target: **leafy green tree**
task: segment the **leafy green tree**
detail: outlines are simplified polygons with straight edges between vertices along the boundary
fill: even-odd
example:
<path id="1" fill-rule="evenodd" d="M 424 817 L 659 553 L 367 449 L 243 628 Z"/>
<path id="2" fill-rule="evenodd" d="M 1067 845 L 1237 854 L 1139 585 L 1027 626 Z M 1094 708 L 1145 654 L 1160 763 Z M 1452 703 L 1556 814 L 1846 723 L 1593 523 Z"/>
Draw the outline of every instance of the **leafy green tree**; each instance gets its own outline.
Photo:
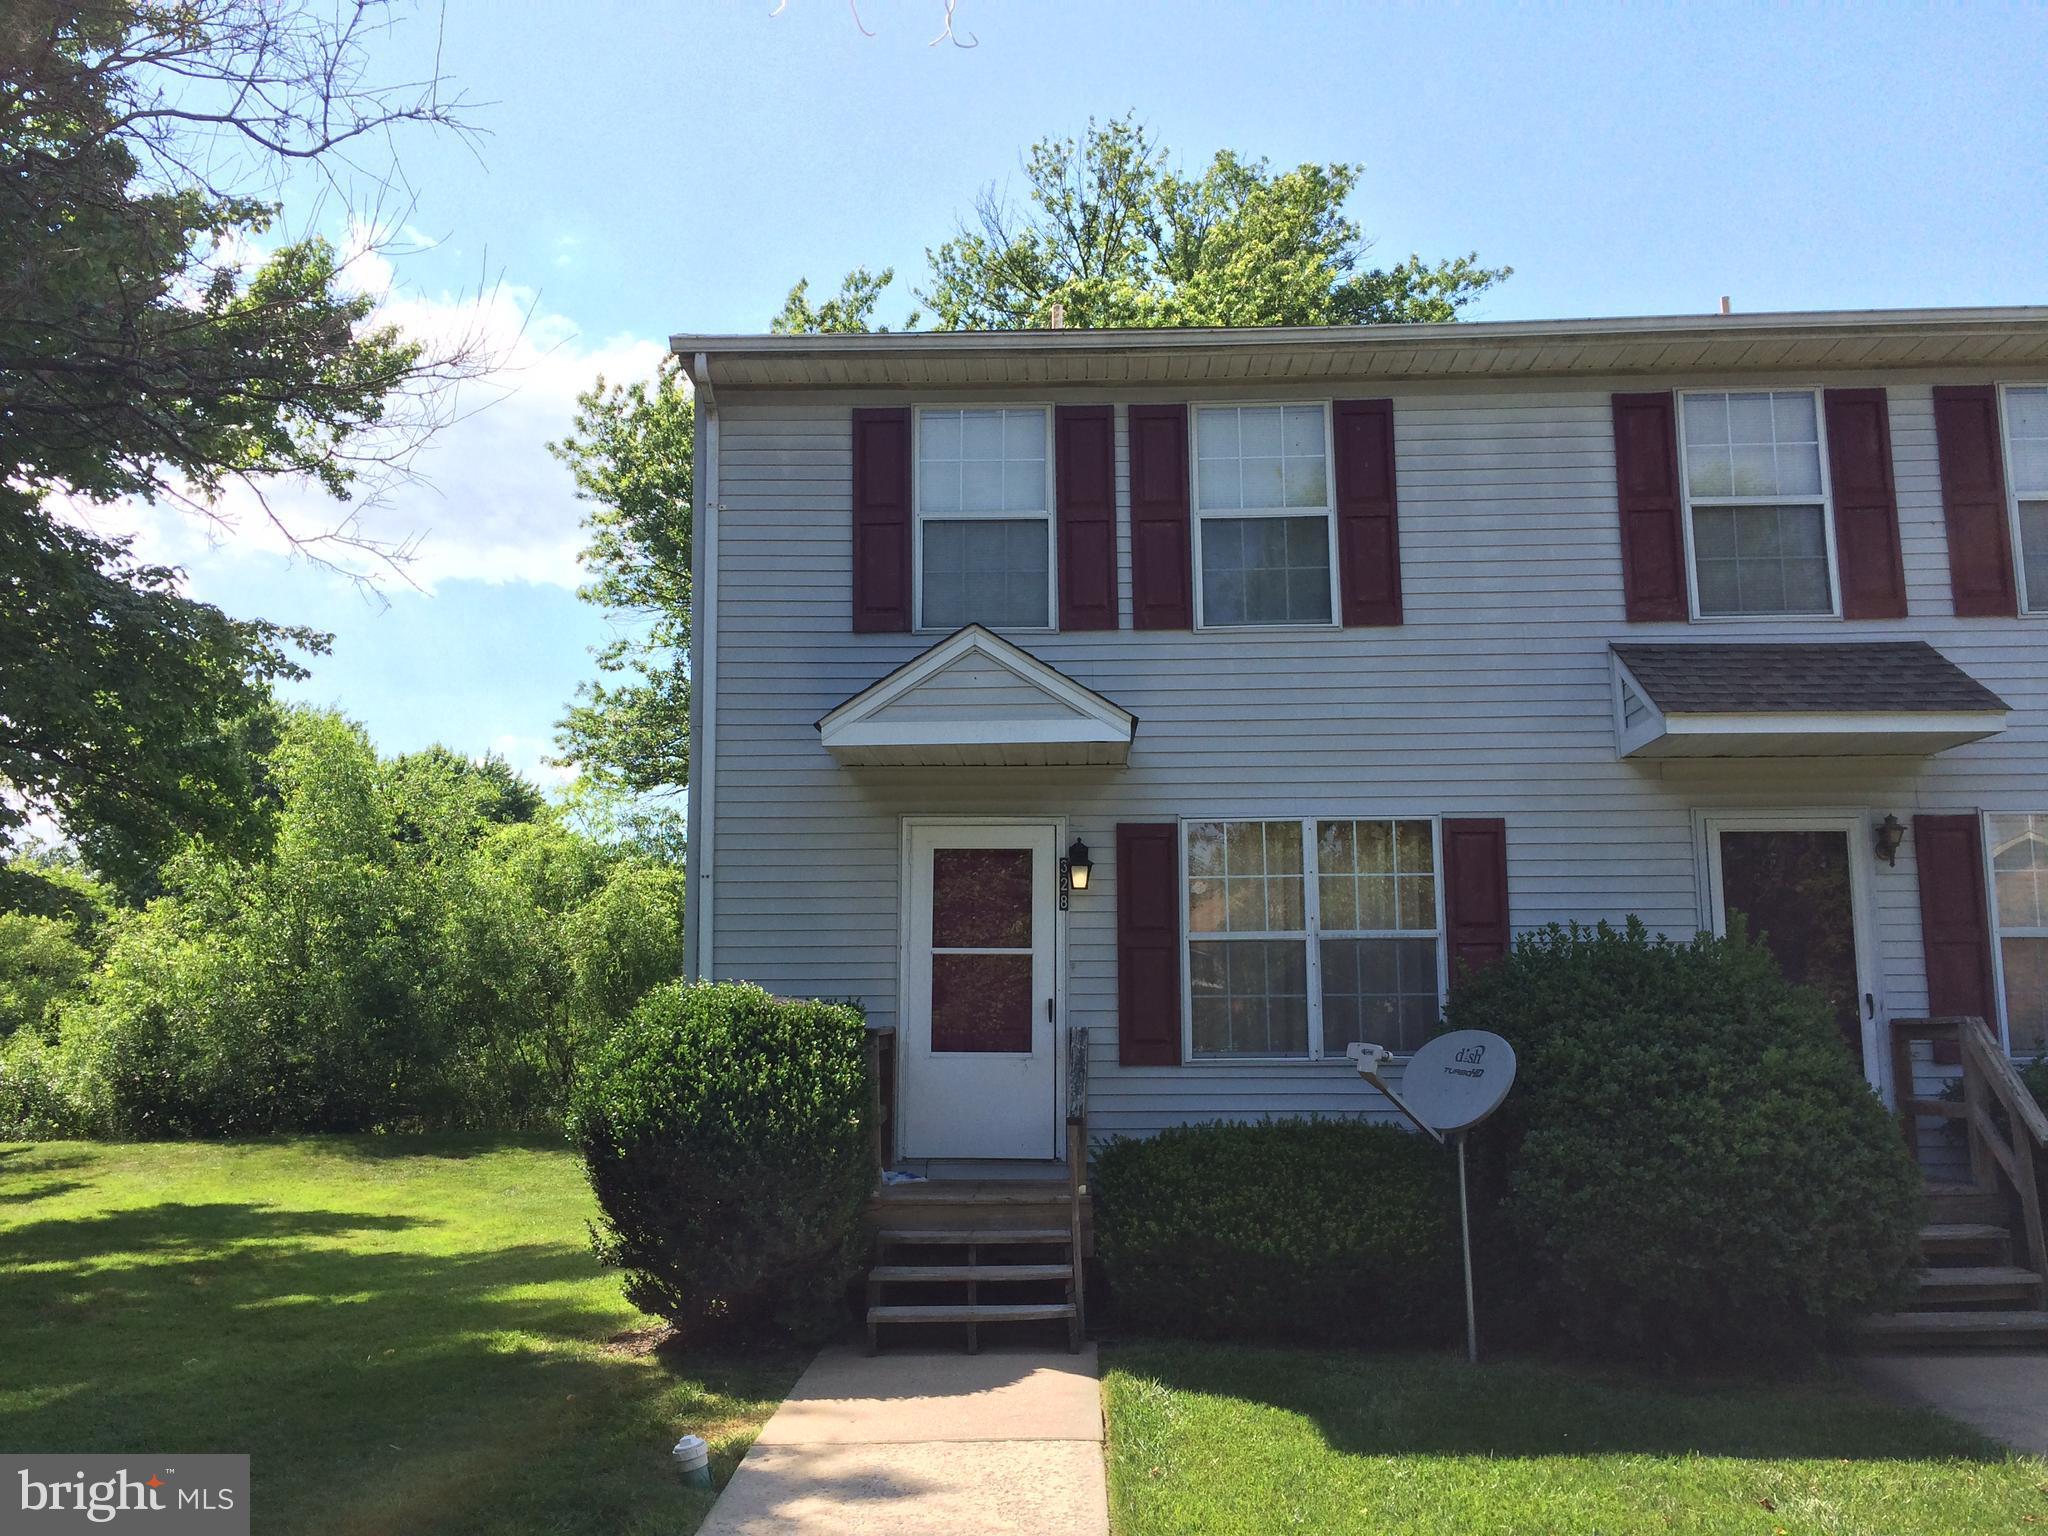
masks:
<path id="1" fill-rule="evenodd" d="M 1390 268 L 1364 266 L 1368 243 L 1359 225 L 1342 211 L 1363 171 L 1352 163 L 1306 164 L 1283 171 L 1223 150 L 1196 176 L 1170 168 L 1168 151 L 1131 115 L 1088 126 L 1081 136 L 1042 139 L 1025 154 L 1026 208 L 1021 212 L 991 189 L 978 201 L 978 228 L 965 227 L 928 254 L 932 281 L 918 296 L 933 309 L 941 329 L 999 329 L 1046 326 L 1058 305 L 1069 327 L 1312 325 L 1447 321 L 1512 272 L 1479 266 L 1473 255 L 1429 264 L 1416 255 Z"/>
<path id="2" fill-rule="evenodd" d="M 57 1007 L 81 995 L 93 964 L 93 954 L 79 942 L 71 925 L 57 919 L 0 911 L 0 1040 L 27 1028 L 54 1034 Z"/>
<path id="3" fill-rule="evenodd" d="M 366 474 L 389 469 L 434 425 L 436 391 L 479 367 L 471 350 L 430 351 L 374 318 L 375 295 L 353 290 L 336 249 L 318 237 L 282 238 L 262 191 L 307 166 L 339 186 L 347 164 L 404 123 L 453 124 L 457 106 L 439 82 L 383 88 L 364 74 L 384 8 L 373 2 L 329 13 L 308 0 L 16 0 L 0 25 L 0 456 L 0 789 L 0 849 L 10 844 L 31 811 L 52 814 L 134 893 L 147 890 L 168 850 L 187 834 L 234 839 L 260 829 L 247 772 L 270 679 L 298 675 L 290 651 L 320 646 L 310 631 L 233 619 L 180 593 L 174 572 L 137 562 L 126 545 L 85 534 L 63 518 L 66 507 L 136 497 L 208 514 L 228 488 L 297 479 L 346 498 Z M 272 517 L 291 539 L 318 554 L 317 537 Z"/>
<path id="4" fill-rule="evenodd" d="M 54 1047 L 47 1026 L 0 1052 L 0 1134 L 55 1127 L 130 1135 L 222 1135 L 441 1127 L 532 1128 L 557 1122 L 580 1052 L 608 1033 L 646 990 L 678 973 L 682 875 L 579 835 L 546 805 L 527 820 L 502 820 L 496 777 L 444 751 L 381 759 L 359 727 L 333 713 L 291 710 L 265 766 L 278 802 L 269 850 L 245 859 L 196 841 L 169 862 L 163 895 L 114 919 L 107 956 L 83 993 L 60 998 Z M 46 970 L 72 959 L 51 947 L 49 933 L 0 922 L 0 1006 L 8 1006 L 8 940 Z"/>
<path id="5" fill-rule="evenodd" d="M 691 607 L 693 403 L 676 360 L 669 359 L 651 384 L 611 385 L 602 379 L 580 398 L 570 435 L 548 447 L 572 471 L 589 539 L 582 558 L 590 577 L 578 595 L 621 619 L 621 631 L 596 652 L 600 677 L 582 688 L 557 729 L 557 750 L 604 784 L 638 795 L 673 795 L 688 778 L 690 685 L 687 668 Z"/>
<path id="6" fill-rule="evenodd" d="M 801 278 L 791 289 L 780 312 L 769 322 L 772 334 L 861 333 L 889 327 L 875 327 L 870 323 L 881 294 L 894 279 L 894 270 L 886 267 L 878 274 L 858 266 L 846 275 L 837 294 L 815 307 L 809 300 L 809 280 Z M 912 310 L 902 329 L 915 329 L 922 315 Z"/>

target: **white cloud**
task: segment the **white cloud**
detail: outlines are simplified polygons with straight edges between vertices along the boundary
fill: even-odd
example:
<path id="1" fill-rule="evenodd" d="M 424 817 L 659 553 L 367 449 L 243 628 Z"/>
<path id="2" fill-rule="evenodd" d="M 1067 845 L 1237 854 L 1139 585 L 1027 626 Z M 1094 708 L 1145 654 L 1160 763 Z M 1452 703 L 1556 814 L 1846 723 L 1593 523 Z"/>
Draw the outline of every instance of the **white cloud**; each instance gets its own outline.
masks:
<path id="1" fill-rule="evenodd" d="M 542 738 L 504 732 L 492 739 L 489 750 L 507 761 L 513 768 L 551 794 L 559 794 L 579 777 L 579 769 L 574 764 L 558 764 L 549 760 L 555 749 L 551 741 Z"/>
<path id="2" fill-rule="evenodd" d="M 416 542 L 405 576 L 429 589 L 442 580 L 527 581 L 573 587 L 578 583 L 579 511 L 569 474 L 545 449 L 569 429 L 576 396 L 601 375 L 614 382 L 652 377 L 665 351 L 661 342 L 629 335 L 592 342 L 570 317 L 542 308 L 533 289 L 507 284 L 477 294 L 424 294 L 395 288 L 389 258 L 358 232 L 348 271 L 355 288 L 383 295 L 377 314 L 434 348 L 474 339 L 499 365 L 488 378 L 462 387 L 454 416 L 414 458 L 415 478 L 392 486 L 372 505 L 338 504 L 313 485 L 270 483 L 260 498 L 246 487 L 231 487 L 215 509 L 226 531 L 185 509 L 129 503 L 80 511 L 81 520 L 104 533 L 135 533 L 142 556 L 180 565 L 222 549 L 283 552 L 290 546 L 263 506 L 301 537 L 333 530 L 353 516 L 358 534 L 387 543 Z M 330 544 L 324 553 L 344 567 L 377 575 L 376 563 Z M 403 244 L 424 244 L 407 232 Z"/>

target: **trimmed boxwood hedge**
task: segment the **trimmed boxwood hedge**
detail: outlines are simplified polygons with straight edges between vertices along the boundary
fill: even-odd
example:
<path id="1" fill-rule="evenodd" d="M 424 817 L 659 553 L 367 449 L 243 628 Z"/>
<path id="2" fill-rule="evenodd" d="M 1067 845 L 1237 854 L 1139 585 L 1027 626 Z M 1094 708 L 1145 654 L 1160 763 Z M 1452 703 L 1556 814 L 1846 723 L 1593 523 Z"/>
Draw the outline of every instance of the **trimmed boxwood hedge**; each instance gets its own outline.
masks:
<path id="1" fill-rule="evenodd" d="M 1207 1124 L 1166 1130 L 1148 1139 L 1114 1139 L 1099 1149 L 1092 1177 L 1097 1252 L 1119 1327 L 1137 1332 L 1219 1338 L 1366 1345 L 1433 1343 L 1454 1337 L 1460 1313 L 1453 1153 L 1393 1125 L 1319 1119 Z"/>
<path id="2" fill-rule="evenodd" d="M 1473 1134 L 1474 1217 L 1485 1258 L 1479 1284 L 1483 1331 L 1496 1339 L 1553 1337 L 1560 1328 L 1586 1352 L 1673 1364 L 1718 1358 L 1770 1363 L 1813 1352 L 1866 1312 L 1899 1304 L 1909 1292 L 1923 1202 L 1921 1174 L 1895 1123 L 1865 1081 L 1819 995 L 1787 984 L 1768 950 L 1741 932 L 1670 942 L 1631 918 L 1624 927 L 1555 927 L 1523 936 L 1505 959 L 1454 988 L 1444 1024 L 1498 1032 L 1518 1053 L 1517 1082 L 1499 1112 Z"/>
<path id="3" fill-rule="evenodd" d="M 592 1240 L 602 1262 L 626 1270 L 628 1299 L 672 1323 L 685 1337 L 822 1339 L 844 1325 L 846 1285 L 864 1267 L 866 1252 L 859 1217 L 878 1177 L 871 1143 L 862 1015 L 850 1005 L 776 999 L 755 985 L 673 983 L 655 989 L 584 1063 L 574 1090 L 570 1123 L 603 1214 Z"/>

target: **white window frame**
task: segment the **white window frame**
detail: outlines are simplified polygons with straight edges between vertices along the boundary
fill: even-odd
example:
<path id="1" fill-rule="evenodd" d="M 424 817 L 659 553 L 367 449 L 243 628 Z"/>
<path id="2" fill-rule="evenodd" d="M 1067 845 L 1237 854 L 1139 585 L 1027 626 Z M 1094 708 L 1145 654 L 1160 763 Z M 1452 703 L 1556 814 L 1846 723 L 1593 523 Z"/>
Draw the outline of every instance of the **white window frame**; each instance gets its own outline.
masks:
<path id="1" fill-rule="evenodd" d="M 1731 385 L 1719 387 L 1680 388 L 1673 391 L 1690 621 L 1698 623 L 1775 623 L 1838 620 L 1843 616 L 1824 396 L 1819 386 Z M 1694 498 L 1690 483 L 1685 423 L 1685 398 L 1739 394 L 1810 394 L 1814 401 L 1820 482 L 1817 500 L 1823 522 L 1830 604 L 1826 611 L 1743 614 L 1704 614 L 1700 604 L 1693 518 Z M 1809 499 L 1772 496 L 1713 496 L 1701 498 L 1707 507 L 1810 505 Z"/>
<path id="2" fill-rule="evenodd" d="M 1189 503 L 1191 518 L 1191 572 L 1196 630 L 1224 633 L 1290 632 L 1332 630 L 1342 626 L 1338 539 L 1335 501 L 1334 428 L 1332 402 L 1300 399 L 1274 400 L 1192 400 L 1188 406 Z M 1245 520 L 1313 517 L 1317 509 L 1306 507 L 1270 509 L 1203 509 L 1201 503 L 1199 439 L 1201 410 L 1208 409 L 1317 407 L 1323 416 L 1326 497 L 1322 512 L 1326 522 L 1331 619 L 1322 622 L 1207 624 L 1203 610 L 1203 552 L 1202 522 L 1207 518 Z"/>
<path id="3" fill-rule="evenodd" d="M 1323 1013 L 1320 945 L 1322 938 L 1319 883 L 1315 857 L 1317 823 L 1323 821 L 1426 821 L 1431 829 L 1435 916 L 1434 930 L 1335 930 L 1328 937 L 1434 939 L 1437 947 L 1437 991 L 1440 1010 L 1448 999 L 1449 965 L 1441 818 L 1440 814 L 1374 810 L 1297 814 L 1223 813 L 1186 815 L 1179 818 L 1178 848 L 1182 1063 L 1203 1068 L 1228 1068 L 1246 1063 L 1349 1064 L 1347 1054 L 1326 1055 L 1323 1046 Z M 1218 940 L 1292 940 L 1299 936 L 1307 948 L 1308 1054 L 1197 1055 L 1193 1042 L 1191 945 L 1195 942 Z M 1188 829 L 1193 824 L 1291 822 L 1300 824 L 1303 838 L 1303 932 L 1299 935 L 1289 930 L 1194 935 L 1191 930 Z M 1404 1062 L 1407 1053 L 1393 1058 Z"/>
<path id="4" fill-rule="evenodd" d="M 1999 1017 L 1995 1025 L 2001 1047 L 2010 1058 L 2014 1055 L 2009 1017 L 2002 941 L 2007 937 L 2048 939 L 2048 928 L 2018 927 L 2008 930 L 2001 919 L 1996 888 L 1995 844 L 1992 821 L 1995 816 L 2048 816 L 2048 812 L 2022 809 L 1983 810 L 1979 815 L 1986 914 L 1989 928 L 1995 998 Z M 2035 1057 L 2030 1054 L 2020 1059 L 2031 1060 Z"/>
<path id="5" fill-rule="evenodd" d="M 960 625 L 938 630 L 926 624 L 923 612 L 923 526 L 928 519 L 922 504 L 921 447 L 924 415 L 928 411 L 955 413 L 966 411 L 1038 411 L 1044 418 L 1046 457 L 1046 509 L 1042 514 L 1030 512 L 936 512 L 928 515 L 933 521 L 1016 521 L 1042 515 L 1045 520 L 1048 556 L 1046 622 L 1036 626 L 983 625 L 994 633 L 1056 633 L 1059 613 L 1057 517 L 1057 468 L 1052 404 L 1038 401 L 984 401 L 934 402 L 913 408 L 913 436 L 911 457 L 912 497 L 912 595 L 913 631 L 919 633 L 953 633 Z"/>
<path id="6" fill-rule="evenodd" d="M 2048 390 L 2048 381 L 2013 380 L 1999 383 L 1996 387 L 2002 475 L 2005 489 L 2015 585 L 2019 612 L 2023 617 L 2048 617 L 2048 593 L 2043 594 L 2037 603 L 2027 591 L 2024 545 L 2019 510 L 2022 497 L 2014 476 L 2010 439 L 2010 413 L 2007 396 L 2011 390 Z M 2037 495 L 2029 499 L 2048 499 Z"/>

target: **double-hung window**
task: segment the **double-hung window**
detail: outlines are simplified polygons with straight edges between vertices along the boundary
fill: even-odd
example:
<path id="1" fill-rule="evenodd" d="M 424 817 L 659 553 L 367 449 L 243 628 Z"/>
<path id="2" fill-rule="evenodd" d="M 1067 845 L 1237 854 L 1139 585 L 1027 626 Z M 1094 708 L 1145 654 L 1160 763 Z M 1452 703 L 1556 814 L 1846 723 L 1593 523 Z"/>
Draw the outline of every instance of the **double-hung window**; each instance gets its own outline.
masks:
<path id="1" fill-rule="evenodd" d="M 1988 817 L 1998 961 L 2002 987 L 2008 1050 L 2017 1057 L 2048 1055 L 2048 814 L 1995 814 Z"/>
<path id="2" fill-rule="evenodd" d="M 1201 406 L 1194 411 L 1195 495 L 1198 625 L 1202 627 L 1329 625 L 1333 620 L 1334 523 L 1327 406 L 1311 405 Z"/>
<path id="3" fill-rule="evenodd" d="M 1682 461 L 1695 613 L 1701 617 L 1832 615 L 1837 612 L 1825 462 L 1817 393 L 1809 390 L 1684 393 L 1681 397 Z"/>
<path id="4" fill-rule="evenodd" d="M 1035 408 L 925 408 L 918 410 L 915 492 L 918 629 L 946 630 L 977 622 L 994 628 L 1039 629 L 1052 627 L 1053 522 L 1050 495 L 1048 412 Z"/>
<path id="5" fill-rule="evenodd" d="M 2007 387 L 2003 393 L 2007 467 L 2022 580 L 2022 603 L 2028 612 L 2048 612 L 2048 387 Z"/>
<path id="6" fill-rule="evenodd" d="M 1443 952 L 1435 822 L 1425 819 L 1192 820 L 1184 824 L 1189 1041 L 1194 1059 L 1245 1057 L 1341 1058 L 1350 1043 L 1367 1040 L 1406 1053 L 1427 1040 L 1441 1013 Z"/>

